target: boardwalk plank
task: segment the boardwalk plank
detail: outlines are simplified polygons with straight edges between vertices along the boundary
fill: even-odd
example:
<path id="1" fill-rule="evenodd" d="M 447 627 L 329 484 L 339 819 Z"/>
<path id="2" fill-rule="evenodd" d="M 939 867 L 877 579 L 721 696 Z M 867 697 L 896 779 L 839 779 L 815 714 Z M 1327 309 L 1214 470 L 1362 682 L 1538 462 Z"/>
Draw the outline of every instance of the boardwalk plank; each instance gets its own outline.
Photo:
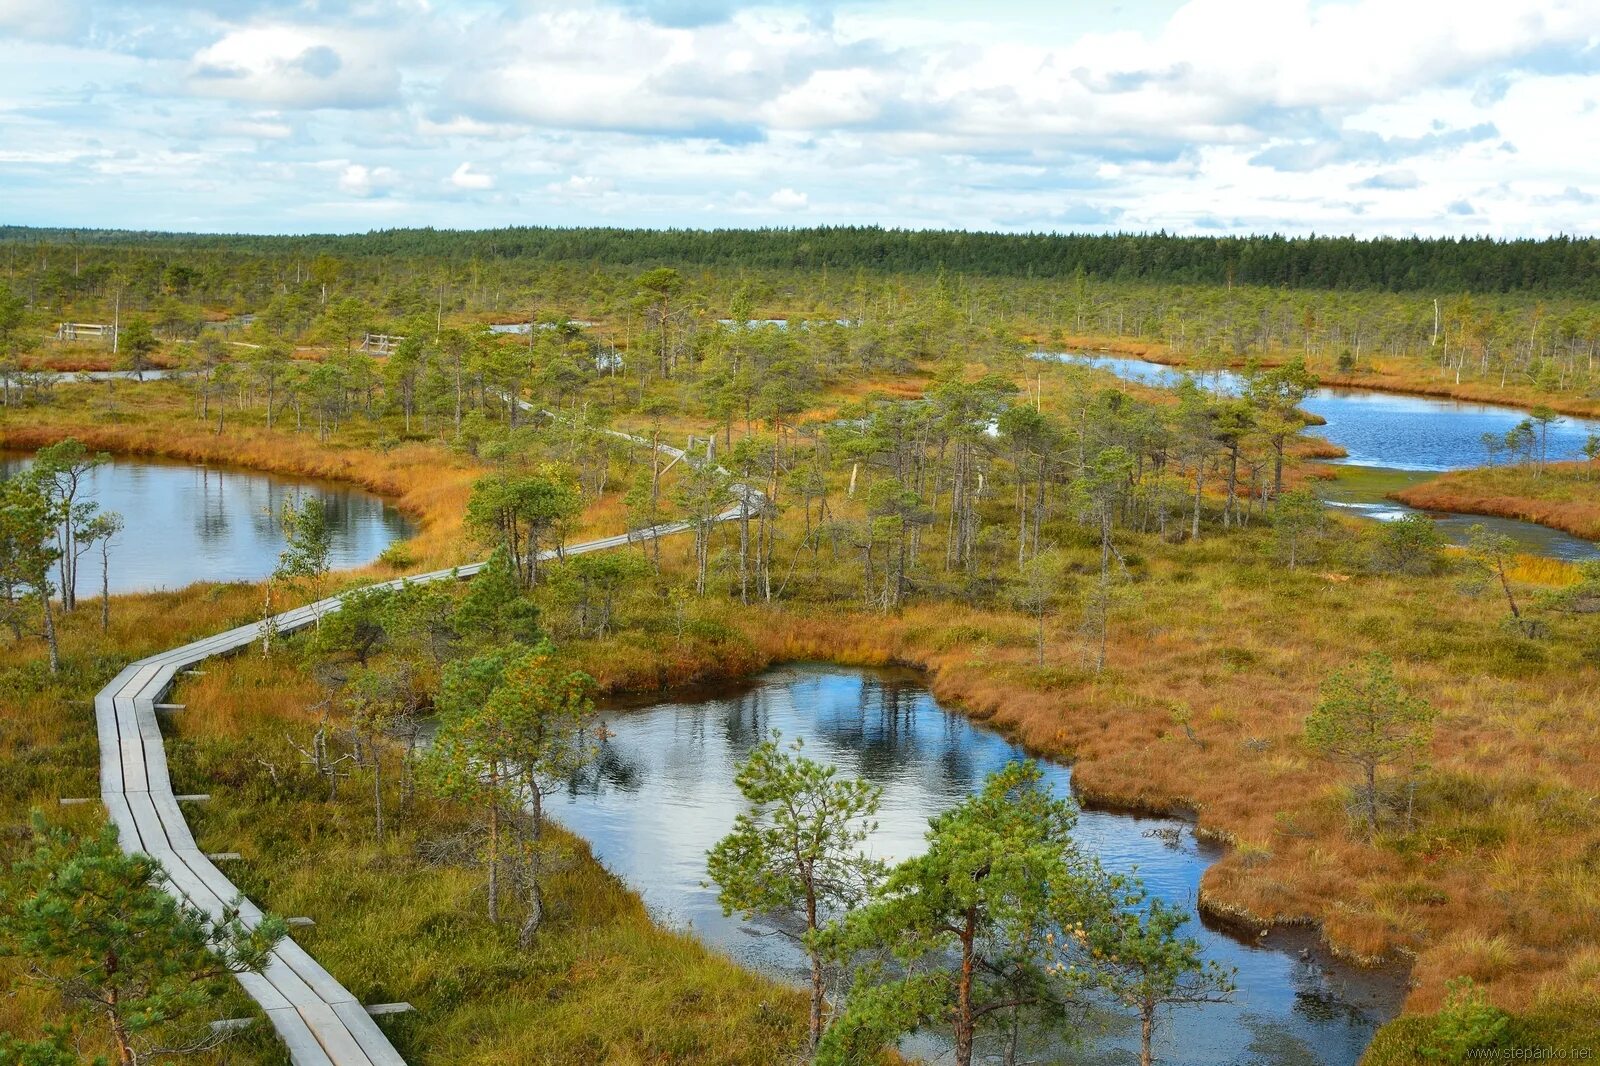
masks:
<path id="1" fill-rule="evenodd" d="M 262 637 L 258 624 L 247 623 L 128 664 L 95 697 L 96 732 L 101 754 L 101 796 L 125 850 L 145 852 L 164 863 L 172 891 L 216 917 L 237 901 L 242 919 L 253 926 L 263 914 L 199 848 L 172 790 L 156 705 L 170 690 L 178 673 L 208 658 L 245 649 Z M 353 994 L 295 942 L 284 939 L 261 974 L 239 974 L 240 987 L 260 1005 L 284 1043 L 295 1066 L 404 1066 L 404 1061 Z M 676 522 L 540 553 L 542 561 L 614 548 L 689 531 L 690 523 Z M 276 615 L 275 624 L 280 634 L 306 628 L 342 606 L 338 596 Z M 398 589 L 412 583 L 471 578 L 486 565 L 480 562 L 382 582 L 376 588 Z M 726 522 L 742 515 L 749 498 L 713 520 Z M 681 449 L 657 445 L 661 453 L 696 462 Z M 648 446 L 643 438 L 608 430 L 617 438 Z M 741 497 L 758 496 L 755 490 L 737 489 Z M 537 409 L 519 400 L 525 410 Z"/>
<path id="2" fill-rule="evenodd" d="M 339 1066 L 372 1066 L 372 1061 L 354 1035 L 330 1004 L 321 1001 L 298 1007 L 298 1011 L 331 1060 Z"/>
<path id="3" fill-rule="evenodd" d="M 290 1007 L 268 1010 L 267 1015 L 274 1028 L 287 1047 L 295 1066 L 335 1066 L 334 1061 L 317 1041 L 310 1028 L 299 1012 Z"/>
<path id="4" fill-rule="evenodd" d="M 360 1044 L 375 1066 L 405 1066 L 404 1061 L 395 1050 L 372 1017 L 359 1003 L 337 1003 L 332 1008 Z"/>

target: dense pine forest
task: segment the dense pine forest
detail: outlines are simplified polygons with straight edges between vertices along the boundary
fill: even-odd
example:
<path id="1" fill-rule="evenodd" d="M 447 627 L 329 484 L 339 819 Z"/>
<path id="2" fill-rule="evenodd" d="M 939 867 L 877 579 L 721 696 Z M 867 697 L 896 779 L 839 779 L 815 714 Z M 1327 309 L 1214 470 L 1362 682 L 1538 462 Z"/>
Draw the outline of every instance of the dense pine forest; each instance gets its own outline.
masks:
<path id="1" fill-rule="evenodd" d="M 1096 280 L 1391 292 L 1531 293 L 1600 296 L 1600 239 L 1575 237 L 1549 239 L 1289 237 L 1279 235 L 1198 237 L 1165 234 L 1020 234 L 895 230 L 867 227 L 700 230 L 517 227 L 477 231 L 398 229 L 360 234 L 273 237 L 0 227 L 0 241 L 9 245 L 117 248 L 149 252 L 230 253 L 250 256 L 427 259 L 435 262 L 504 261 L 525 265 L 562 262 L 615 266 L 664 265 L 781 271 L 864 270 L 885 273 L 928 274 L 939 271 L 1010 278 L 1066 278 L 1080 273 Z"/>

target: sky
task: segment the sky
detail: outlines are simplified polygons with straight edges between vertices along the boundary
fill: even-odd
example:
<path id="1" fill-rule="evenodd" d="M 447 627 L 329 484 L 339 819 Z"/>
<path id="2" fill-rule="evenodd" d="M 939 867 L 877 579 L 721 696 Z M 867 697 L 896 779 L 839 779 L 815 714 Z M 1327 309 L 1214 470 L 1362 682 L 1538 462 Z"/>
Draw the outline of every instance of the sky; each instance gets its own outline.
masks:
<path id="1" fill-rule="evenodd" d="M 921 0 L 800 0 L 754 5 L 735 0 L 552 0 L 514 4 L 435 0 L 121 0 L 0 0 L 0 223 L 264 233 L 353 232 L 400 226 L 585 225 L 731 227 L 849 224 L 1018 231 L 1248 232 L 1531 236 L 1596 232 L 1600 194 L 1600 0 Z"/>

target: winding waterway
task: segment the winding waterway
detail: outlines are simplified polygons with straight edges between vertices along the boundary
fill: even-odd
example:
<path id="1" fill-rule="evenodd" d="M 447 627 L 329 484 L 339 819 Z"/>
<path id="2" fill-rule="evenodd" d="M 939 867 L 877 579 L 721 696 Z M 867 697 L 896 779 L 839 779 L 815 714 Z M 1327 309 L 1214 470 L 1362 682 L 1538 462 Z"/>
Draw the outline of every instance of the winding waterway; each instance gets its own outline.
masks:
<path id="1" fill-rule="evenodd" d="M 1351 388 L 1317 388 L 1301 407 L 1326 422 L 1309 430 L 1345 450 L 1346 457 L 1328 461 L 1348 470 L 1319 489 L 1328 504 L 1379 520 L 1392 520 L 1417 511 L 1387 498 L 1387 494 L 1425 479 L 1429 474 L 1483 465 L 1489 460 L 1482 443 L 1485 433 L 1501 437 L 1527 417 L 1527 412 L 1513 407 Z M 1470 526 L 1477 523 L 1507 535 L 1530 552 L 1571 560 L 1600 557 L 1596 545 L 1559 530 L 1507 518 L 1430 513 L 1450 540 L 1463 544 Z M 1123 379 L 1160 387 L 1172 387 L 1185 377 L 1184 370 L 1137 358 L 1065 353 L 1037 353 L 1043 357 L 1095 367 Z M 1548 429 L 1547 450 L 1550 461 L 1577 459 L 1590 433 L 1600 433 L 1600 421 L 1564 416 Z M 1220 369 L 1193 375 L 1202 386 L 1221 393 L 1236 393 L 1244 384 L 1239 374 Z"/>
<path id="2" fill-rule="evenodd" d="M 256 581 L 271 573 L 285 544 L 279 518 L 284 504 L 314 493 L 323 500 L 333 533 L 329 564 L 337 570 L 371 563 L 389 544 L 411 534 L 411 526 L 399 512 L 378 497 L 346 485 L 186 463 L 119 457 L 90 473 L 83 496 L 124 517 L 125 527 L 110 548 L 110 590 L 116 593 L 178 588 L 196 581 Z M 101 565 L 97 549 L 80 563 L 79 597 L 89 598 L 100 591 Z M 26 453 L 0 452 L 0 477 L 10 476 L 31 462 Z"/>
<path id="3" fill-rule="evenodd" d="M 941 707 L 911 673 L 805 664 L 778 668 L 727 694 L 607 712 L 603 757 L 548 808 L 554 817 L 589 841 L 597 857 L 643 896 L 652 913 L 665 924 L 687 929 L 752 969 L 798 979 L 804 961 L 794 945 L 768 922 L 724 918 L 706 881 L 705 851 L 729 830 L 743 803 L 733 783 L 735 766 L 773 729 L 804 740 L 808 755 L 881 785 L 885 796 L 871 850 L 889 860 L 919 852 L 928 819 L 977 789 L 986 775 L 1025 753 L 1003 737 Z M 1278 931 L 1263 939 L 1237 939 L 1195 921 L 1185 930 L 1202 942 L 1207 956 L 1239 970 L 1234 1003 L 1178 1009 L 1160 1029 L 1158 1054 L 1163 1061 L 1215 1066 L 1240 1063 L 1349 1065 L 1356 1062 L 1377 1026 L 1397 1011 L 1403 992 L 1398 976 L 1352 970 L 1309 950 L 1311 934 Z M 1087 810 L 1078 821 L 1076 840 L 1112 871 L 1137 871 L 1154 894 L 1193 913 L 1201 875 L 1219 852 L 1196 841 L 1185 822 Z M 1050 1042 L 1042 1061 L 1111 1063 L 1136 1061 L 1137 1033 L 1123 1014 L 1101 1012 L 1081 1049 Z M 1063 795 L 1070 789 L 1070 769 L 1045 762 L 1046 779 Z M 909 1053 L 937 1055 L 941 1046 L 936 1033 L 907 1045 Z"/>

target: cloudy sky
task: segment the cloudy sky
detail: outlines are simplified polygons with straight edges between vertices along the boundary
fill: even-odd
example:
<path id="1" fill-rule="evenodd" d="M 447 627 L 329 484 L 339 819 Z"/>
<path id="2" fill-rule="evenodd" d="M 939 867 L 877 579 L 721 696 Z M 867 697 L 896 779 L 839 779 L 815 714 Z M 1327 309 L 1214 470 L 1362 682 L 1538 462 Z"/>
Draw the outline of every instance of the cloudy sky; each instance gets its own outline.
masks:
<path id="1" fill-rule="evenodd" d="M 760 6 L 733 0 L 554 0 L 516 4 L 430 0 L 235 0 L 0 0 L 0 223 L 262 232 L 351 231 L 402 225 L 469 227 L 527 224 L 734 226 L 846 223 L 1018 230 L 1158 229 L 1194 232 L 1488 233 L 1505 236 L 1596 231 L 1600 204 L 1600 0 L 855 0 L 796 0 Z"/>

